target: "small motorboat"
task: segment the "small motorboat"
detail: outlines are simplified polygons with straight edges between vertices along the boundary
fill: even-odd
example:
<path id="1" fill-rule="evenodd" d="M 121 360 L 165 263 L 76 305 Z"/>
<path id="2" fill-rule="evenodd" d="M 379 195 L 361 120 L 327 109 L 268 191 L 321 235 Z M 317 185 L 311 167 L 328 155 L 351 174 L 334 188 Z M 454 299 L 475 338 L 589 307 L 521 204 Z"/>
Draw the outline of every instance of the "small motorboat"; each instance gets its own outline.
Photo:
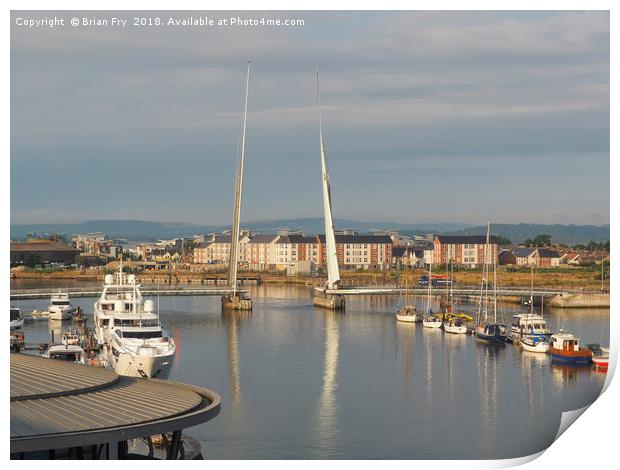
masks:
<path id="1" fill-rule="evenodd" d="M 581 347 L 579 338 L 572 334 L 560 330 L 560 332 L 552 335 L 550 341 L 550 351 L 552 358 L 552 360 L 573 365 L 587 365 L 591 363 L 593 354 L 591 350 L 586 347 Z"/>
<path id="2" fill-rule="evenodd" d="M 76 344 L 59 344 L 50 345 L 44 356 L 50 359 L 60 360 L 82 364 L 86 364 L 86 354 L 82 347 Z"/>
<path id="3" fill-rule="evenodd" d="M 547 339 L 544 335 L 530 334 L 521 337 L 520 342 L 521 348 L 525 351 L 537 353 L 546 353 L 549 351 L 550 347 L 549 341 Z"/>
<path id="4" fill-rule="evenodd" d="M 595 369 L 600 370 L 607 370 L 609 361 L 609 349 L 601 347 L 597 344 L 588 344 L 586 347 L 592 351 L 592 362 Z"/>

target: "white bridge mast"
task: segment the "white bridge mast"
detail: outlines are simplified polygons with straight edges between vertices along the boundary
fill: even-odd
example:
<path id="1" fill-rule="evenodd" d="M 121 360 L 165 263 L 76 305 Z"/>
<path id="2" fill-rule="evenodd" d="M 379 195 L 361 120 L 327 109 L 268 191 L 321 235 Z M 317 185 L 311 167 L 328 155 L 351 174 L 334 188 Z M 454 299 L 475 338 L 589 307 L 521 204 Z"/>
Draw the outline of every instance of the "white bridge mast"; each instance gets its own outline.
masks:
<path id="1" fill-rule="evenodd" d="M 231 246 L 229 258 L 229 285 L 233 290 L 233 295 L 236 295 L 237 285 L 237 274 L 239 255 L 240 210 L 241 208 L 241 198 L 243 179 L 244 158 L 247 118 L 248 101 L 250 70 L 250 60 L 248 60 L 246 83 L 244 112 L 243 129 L 241 140 L 239 164 L 236 177 L 236 187 L 233 214 L 233 220 L 231 238 Z"/>
<path id="2" fill-rule="evenodd" d="M 335 236 L 333 222 L 330 186 L 325 154 L 323 138 L 319 83 L 319 73 L 317 68 L 316 76 L 317 82 L 317 101 L 319 117 L 320 137 L 320 146 L 322 173 L 323 195 L 324 218 L 326 243 L 326 254 L 328 277 L 326 284 L 326 289 L 337 289 L 340 279 L 337 256 Z"/>

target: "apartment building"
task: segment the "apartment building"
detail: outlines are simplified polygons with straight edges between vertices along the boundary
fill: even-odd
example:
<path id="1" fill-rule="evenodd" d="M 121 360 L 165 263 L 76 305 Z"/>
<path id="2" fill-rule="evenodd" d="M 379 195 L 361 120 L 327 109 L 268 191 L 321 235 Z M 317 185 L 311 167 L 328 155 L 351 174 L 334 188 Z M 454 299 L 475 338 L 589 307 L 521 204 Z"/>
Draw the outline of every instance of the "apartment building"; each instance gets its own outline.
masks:
<path id="1" fill-rule="evenodd" d="M 484 263 L 486 242 L 486 235 L 469 235 L 457 236 L 435 235 L 433 242 L 433 264 L 444 264 L 452 262 L 457 265 L 472 267 L 480 266 Z M 496 262 L 499 252 L 499 246 L 496 236 L 491 236 L 489 240 L 489 245 L 488 262 L 492 263 L 495 258 Z"/>

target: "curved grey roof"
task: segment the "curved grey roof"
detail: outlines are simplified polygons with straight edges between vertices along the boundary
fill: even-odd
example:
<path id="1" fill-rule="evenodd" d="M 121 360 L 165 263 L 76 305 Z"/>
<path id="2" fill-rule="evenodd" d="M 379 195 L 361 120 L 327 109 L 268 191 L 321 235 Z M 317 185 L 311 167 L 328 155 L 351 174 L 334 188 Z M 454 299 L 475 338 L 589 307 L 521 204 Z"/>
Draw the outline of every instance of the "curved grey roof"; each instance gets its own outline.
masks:
<path id="1" fill-rule="evenodd" d="M 181 429 L 208 421 L 217 415 L 220 409 L 220 398 L 215 392 L 202 388 L 168 381 L 119 376 L 114 371 L 21 354 L 11 354 L 11 382 L 10 427 L 11 452 L 24 452 L 89 445 L 123 440 Z"/>

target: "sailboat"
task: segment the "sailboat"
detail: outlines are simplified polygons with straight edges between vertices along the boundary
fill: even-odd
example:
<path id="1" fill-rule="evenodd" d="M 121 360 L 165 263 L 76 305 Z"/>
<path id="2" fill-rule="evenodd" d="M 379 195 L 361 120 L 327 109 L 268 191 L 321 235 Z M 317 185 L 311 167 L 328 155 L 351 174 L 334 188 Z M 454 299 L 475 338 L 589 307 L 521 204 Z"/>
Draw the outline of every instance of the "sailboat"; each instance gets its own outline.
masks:
<path id="1" fill-rule="evenodd" d="M 454 312 L 453 289 L 454 279 L 453 258 L 451 258 L 451 277 L 449 299 L 449 310 L 446 311 L 444 315 L 444 321 L 443 328 L 446 333 L 455 334 L 466 334 L 468 330 L 467 325 L 467 321 L 474 321 L 471 316 L 461 313 L 458 314 Z"/>
<path id="2" fill-rule="evenodd" d="M 398 309 L 396 313 L 396 317 L 397 321 L 406 322 L 418 322 L 422 321 L 422 316 L 417 310 L 416 306 L 410 303 L 409 299 L 408 278 L 409 277 L 405 276 L 405 301 L 404 306 Z M 407 274 L 407 271 L 404 273 Z"/>
<path id="3" fill-rule="evenodd" d="M 493 317 L 490 316 L 488 310 L 488 296 L 489 292 L 488 279 L 488 269 L 490 252 L 490 246 L 489 242 L 490 236 L 490 223 L 488 223 L 484 256 L 483 273 L 480 294 L 477 324 L 474 330 L 475 339 L 479 342 L 490 344 L 504 344 L 508 341 L 505 325 L 498 323 L 497 316 L 497 269 L 496 256 L 493 256 Z"/>
<path id="4" fill-rule="evenodd" d="M 246 135 L 250 69 L 250 60 L 248 60 L 247 70 L 243 125 L 243 131 L 239 148 L 239 164 L 236 175 L 235 196 L 234 202 L 230 252 L 229 259 L 229 274 L 228 278 L 229 286 L 232 290 L 231 293 L 222 297 L 222 309 L 227 310 L 241 310 L 246 311 L 252 309 L 252 303 L 250 299 L 244 296 L 242 292 L 238 290 L 237 279 L 237 275 L 239 256 L 239 242 L 240 222 L 241 196 L 243 181 L 243 173 Z"/>
<path id="5" fill-rule="evenodd" d="M 325 150 L 322 127 L 322 120 L 320 96 L 319 83 L 319 73 L 317 68 L 316 75 L 317 97 L 317 104 L 319 119 L 319 134 L 322 178 L 323 200 L 325 233 L 325 244 L 327 271 L 328 275 L 326 283 L 323 287 L 315 287 L 313 294 L 313 305 L 332 310 L 345 310 L 345 300 L 344 296 L 337 293 L 337 289 L 339 288 L 340 280 L 332 210 L 331 192 L 326 160 Z"/>
<path id="6" fill-rule="evenodd" d="M 533 267 L 531 273 L 530 314 L 521 314 L 515 315 L 511 330 L 511 334 L 514 341 L 518 340 L 522 349 L 529 352 L 542 353 L 547 353 L 550 348 L 549 336 L 551 335 L 551 331 L 547 328 L 546 323 L 542 315 L 538 315 L 534 313 L 533 304 Z"/>
<path id="7" fill-rule="evenodd" d="M 443 319 L 441 315 L 434 314 L 432 308 L 432 266 L 432 259 L 430 264 L 429 262 L 428 287 L 427 292 L 426 313 L 423 318 L 423 326 L 427 328 L 431 328 L 436 329 L 441 328 L 443 324 Z"/>

